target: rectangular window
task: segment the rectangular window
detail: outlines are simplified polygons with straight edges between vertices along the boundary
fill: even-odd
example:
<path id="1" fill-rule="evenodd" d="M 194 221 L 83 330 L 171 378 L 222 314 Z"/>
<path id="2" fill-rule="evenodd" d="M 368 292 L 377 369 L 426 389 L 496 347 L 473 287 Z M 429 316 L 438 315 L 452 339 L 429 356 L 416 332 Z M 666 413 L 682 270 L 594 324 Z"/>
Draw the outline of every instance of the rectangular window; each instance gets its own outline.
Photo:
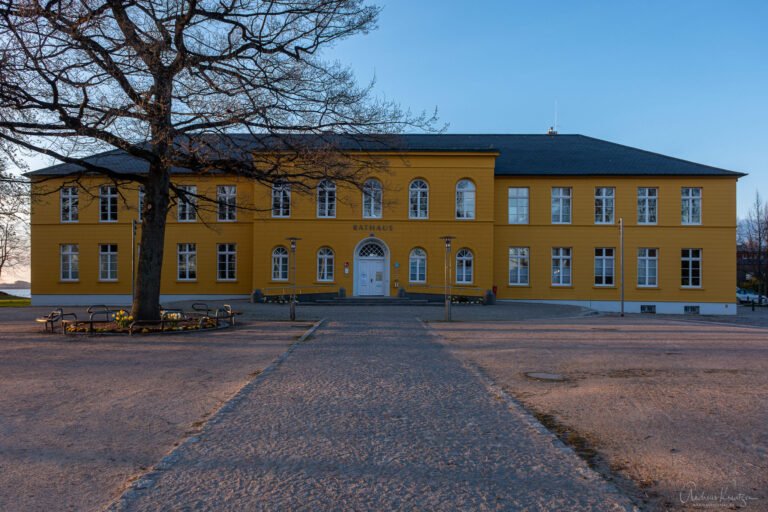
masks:
<path id="1" fill-rule="evenodd" d="M 197 200 L 197 186 L 186 186 L 182 185 L 177 187 L 179 191 L 177 210 L 177 220 L 180 222 L 192 222 L 196 220 Z"/>
<path id="2" fill-rule="evenodd" d="M 99 281 L 116 281 L 118 277 L 118 249 L 116 244 L 103 244 L 99 246 Z"/>
<path id="3" fill-rule="evenodd" d="M 529 285 L 529 266 L 530 262 L 529 255 L 529 247 L 509 247 L 509 284 L 514 286 Z"/>
<path id="4" fill-rule="evenodd" d="M 701 265 L 702 263 L 702 249 L 682 249 L 681 254 L 681 286 L 684 287 L 694 288 L 701 287 L 702 271 Z"/>
<path id="5" fill-rule="evenodd" d="M 697 187 L 691 188 L 682 188 L 682 203 L 681 207 L 682 219 L 682 224 L 687 225 L 696 225 L 701 224 L 702 204 L 702 189 Z"/>
<path id="6" fill-rule="evenodd" d="M 236 244 L 231 243 L 217 244 L 217 280 L 222 281 L 232 281 L 236 280 Z"/>
<path id="7" fill-rule="evenodd" d="M 104 185 L 100 187 L 100 222 L 115 222 L 118 220 L 117 213 L 117 202 L 118 200 L 117 187 L 113 185 Z"/>
<path id="8" fill-rule="evenodd" d="M 595 224 L 614 224 L 615 197 L 615 188 L 611 187 L 597 187 L 595 190 Z"/>
<path id="9" fill-rule="evenodd" d="M 291 193 L 289 184 L 280 182 L 281 183 L 275 183 L 272 188 L 272 217 L 281 218 L 290 217 L 290 213 L 291 205 L 290 206 Z"/>
<path id="10" fill-rule="evenodd" d="M 656 306 L 654 305 L 642 305 L 641 304 L 640 309 L 641 314 L 656 314 Z"/>
<path id="11" fill-rule="evenodd" d="M 552 190 L 552 202 L 551 206 L 552 210 L 552 216 L 551 220 L 553 224 L 571 224 L 571 212 L 572 206 L 571 202 L 572 194 L 572 189 L 569 187 L 565 188 L 561 187 L 554 187 Z"/>
<path id="12" fill-rule="evenodd" d="M 685 305 L 684 308 L 684 314 L 690 314 L 699 315 L 700 313 L 700 306 L 696 305 Z"/>
<path id="13" fill-rule="evenodd" d="M 658 249 L 654 248 L 640 248 L 638 251 L 638 287 L 656 287 L 658 284 Z"/>
<path id="14" fill-rule="evenodd" d="M 637 195 L 637 212 L 638 224 L 657 224 L 658 198 L 658 188 L 639 187 Z"/>
<path id="15" fill-rule="evenodd" d="M 177 245 L 177 279 L 181 281 L 192 280 L 196 280 L 197 276 L 196 271 L 196 244 L 192 243 L 181 243 Z"/>
<path id="16" fill-rule="evenodd" d="M 60 247 L 60 276 L 62 281 L 75 281 L 79 280 L 79 249 L 77 244 L 62 244 Z"/>
<path id="17" fill-rule="evenodd" d="M 614 271 L 615 267 L 614 252 L 614 248 L 595 248 L 594 267 L 594 282 L 595 286 L 614 286 Z"/>
<path id="18" fill-rule="evenodd" d="M 237 195 L 236 186 L 232 185 L 217 186 L 217 189 L 218 221 L 236 221 Z"/>
<path id="19" fill-rule="evenodd" d="M 552 286 L 570 286 L 572 277 L 571 273 L 572 265 L 572 252 L 571 248 L 552 248 Z"/>
<path id="20" fill-rule="evenodd" d="M 529 190 L 526 186 L 519 188 L 508 188 L 508 220 L 509 224 L 528 224 L 529 220 Z"/>
<path id="21" fill-rule="evenodd" d="M 77 187 L 63 187 L 60 192 L 60 218 L 61 222 L 78 222 L 79 218 L 79 206 L 78 191 Z"/>

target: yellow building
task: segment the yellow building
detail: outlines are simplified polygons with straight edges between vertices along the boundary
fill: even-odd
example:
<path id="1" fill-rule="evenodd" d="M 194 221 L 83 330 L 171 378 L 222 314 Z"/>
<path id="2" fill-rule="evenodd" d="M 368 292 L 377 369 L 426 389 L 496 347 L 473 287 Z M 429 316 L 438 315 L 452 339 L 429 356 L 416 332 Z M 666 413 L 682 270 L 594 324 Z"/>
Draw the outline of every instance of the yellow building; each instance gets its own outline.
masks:
<path id="1" fill-rule="evenodd" d="M 389 167 L 359 189 L 327 181 L 313 184 L 308 194 L 280 186 L 269 187 L 224 174 L 210 176 L 176 175 L 174 181 L 218 201 L 209 205 L 180 205 L 172 209 L 167 229 L 161 300 L 230 298 L 289 294 L 293 283 L 305 298 L 337 296 L 398 296 L 441 298 L 444 289 L 447 259 L 453 295 L 480 297 L 493 290 L 497 299 L 577 304 L 605 311 L 619 310 L 622 278 L 627 312 L 735 314 L 735 281 L 736 180 L 744 175 L 578 135 L 406 135 L 397 153 L 381 153 Z M 35 194 L 32 216 L 32 300 L 35 305 L 128 304 L 132 295 L 132 227 L 139 214 L 139 191 L 135 184 L 118 188 L 102 176 L 85 176 L 74 185 L 68 177 L 81 170 L 65 164 L 31 172 Z M 137 170 L 131 158 L 116 151 L 95 156 L 119 173 Z M 447 257 L 444 236 L 454 237 Z M 620 220 L 623 224 L 623 255 L 620 238 Z M 294 254 L 288 238 L 297 238 Z"/>

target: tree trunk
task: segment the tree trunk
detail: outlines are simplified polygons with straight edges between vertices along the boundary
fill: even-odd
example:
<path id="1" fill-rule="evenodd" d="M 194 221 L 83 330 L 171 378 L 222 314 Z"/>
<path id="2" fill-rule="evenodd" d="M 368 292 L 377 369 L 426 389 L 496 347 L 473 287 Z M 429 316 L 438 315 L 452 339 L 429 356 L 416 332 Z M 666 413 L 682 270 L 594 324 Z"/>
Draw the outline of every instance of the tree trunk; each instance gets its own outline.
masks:
<path id="1" fill-rule="evenodd" d="M 144 207 L 142 214 L 142 222 L 141 239 L 138 252 L 138 268 L 135 278 L 135 291 L 132 307 L 132 314 L 136 320 L 158 320 L 160 316 L 160 299 L 161 277 L 164 248 L 165 231 L 169 204 L 168 200 L 170 177 L 170 168 L 159 163 L 150 165 L 148 176 L 145 186 Z"/>

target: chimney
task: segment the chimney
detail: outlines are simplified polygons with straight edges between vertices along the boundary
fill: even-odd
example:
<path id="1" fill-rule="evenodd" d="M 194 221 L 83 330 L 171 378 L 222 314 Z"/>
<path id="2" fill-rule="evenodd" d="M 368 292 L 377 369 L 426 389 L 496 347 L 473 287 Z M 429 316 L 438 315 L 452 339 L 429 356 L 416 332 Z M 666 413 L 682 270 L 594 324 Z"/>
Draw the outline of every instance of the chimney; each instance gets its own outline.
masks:
<path id="1" fill-rule="evenodd" d="M 557 134 L 558 132 L 553 128 L 555 127 L 550 127 L 547 132 L 547 135 L 552 136 L 558 135 Z"/>

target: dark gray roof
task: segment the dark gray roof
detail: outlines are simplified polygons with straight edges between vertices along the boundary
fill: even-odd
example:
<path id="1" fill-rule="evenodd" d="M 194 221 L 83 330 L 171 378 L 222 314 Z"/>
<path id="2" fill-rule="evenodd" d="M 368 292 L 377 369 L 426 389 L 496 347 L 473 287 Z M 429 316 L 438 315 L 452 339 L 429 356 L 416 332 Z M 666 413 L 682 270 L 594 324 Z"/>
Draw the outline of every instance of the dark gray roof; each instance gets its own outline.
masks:
<path id="1" fill-rule="evenodd" d="M 290 136 L 306 146 L 308 141 L 319 145 L 331 140 L 336 147 L 344 150 L 422 152 L 497 152 L 495 174 L 501 176 L 557 175 L 564 176 L 632 175 L 677 176 L 722 176 L 741 177 L 743 173 L 713 167 L 581 135 L 437 134 L 409 134 L 383 137 L 369 136 L 365 139 L 338 136 L 324 137 L 308 135 Z M 146 172 L 147 163 L 120 150 L 113 150 L 87 157 L 87 161 L 99 166 L 107 167 L 117 173 Z M 236 134 L 227 137 L 234 142 L 239 150 L 286 149 L 285 139 Z M 61 176 L 81 172 L 82 168 L 73 164 L 60 164 L 27 173 L 32 176 Z M 187 169 L 173 169 L 177 173 L 191 172 Z"/>

